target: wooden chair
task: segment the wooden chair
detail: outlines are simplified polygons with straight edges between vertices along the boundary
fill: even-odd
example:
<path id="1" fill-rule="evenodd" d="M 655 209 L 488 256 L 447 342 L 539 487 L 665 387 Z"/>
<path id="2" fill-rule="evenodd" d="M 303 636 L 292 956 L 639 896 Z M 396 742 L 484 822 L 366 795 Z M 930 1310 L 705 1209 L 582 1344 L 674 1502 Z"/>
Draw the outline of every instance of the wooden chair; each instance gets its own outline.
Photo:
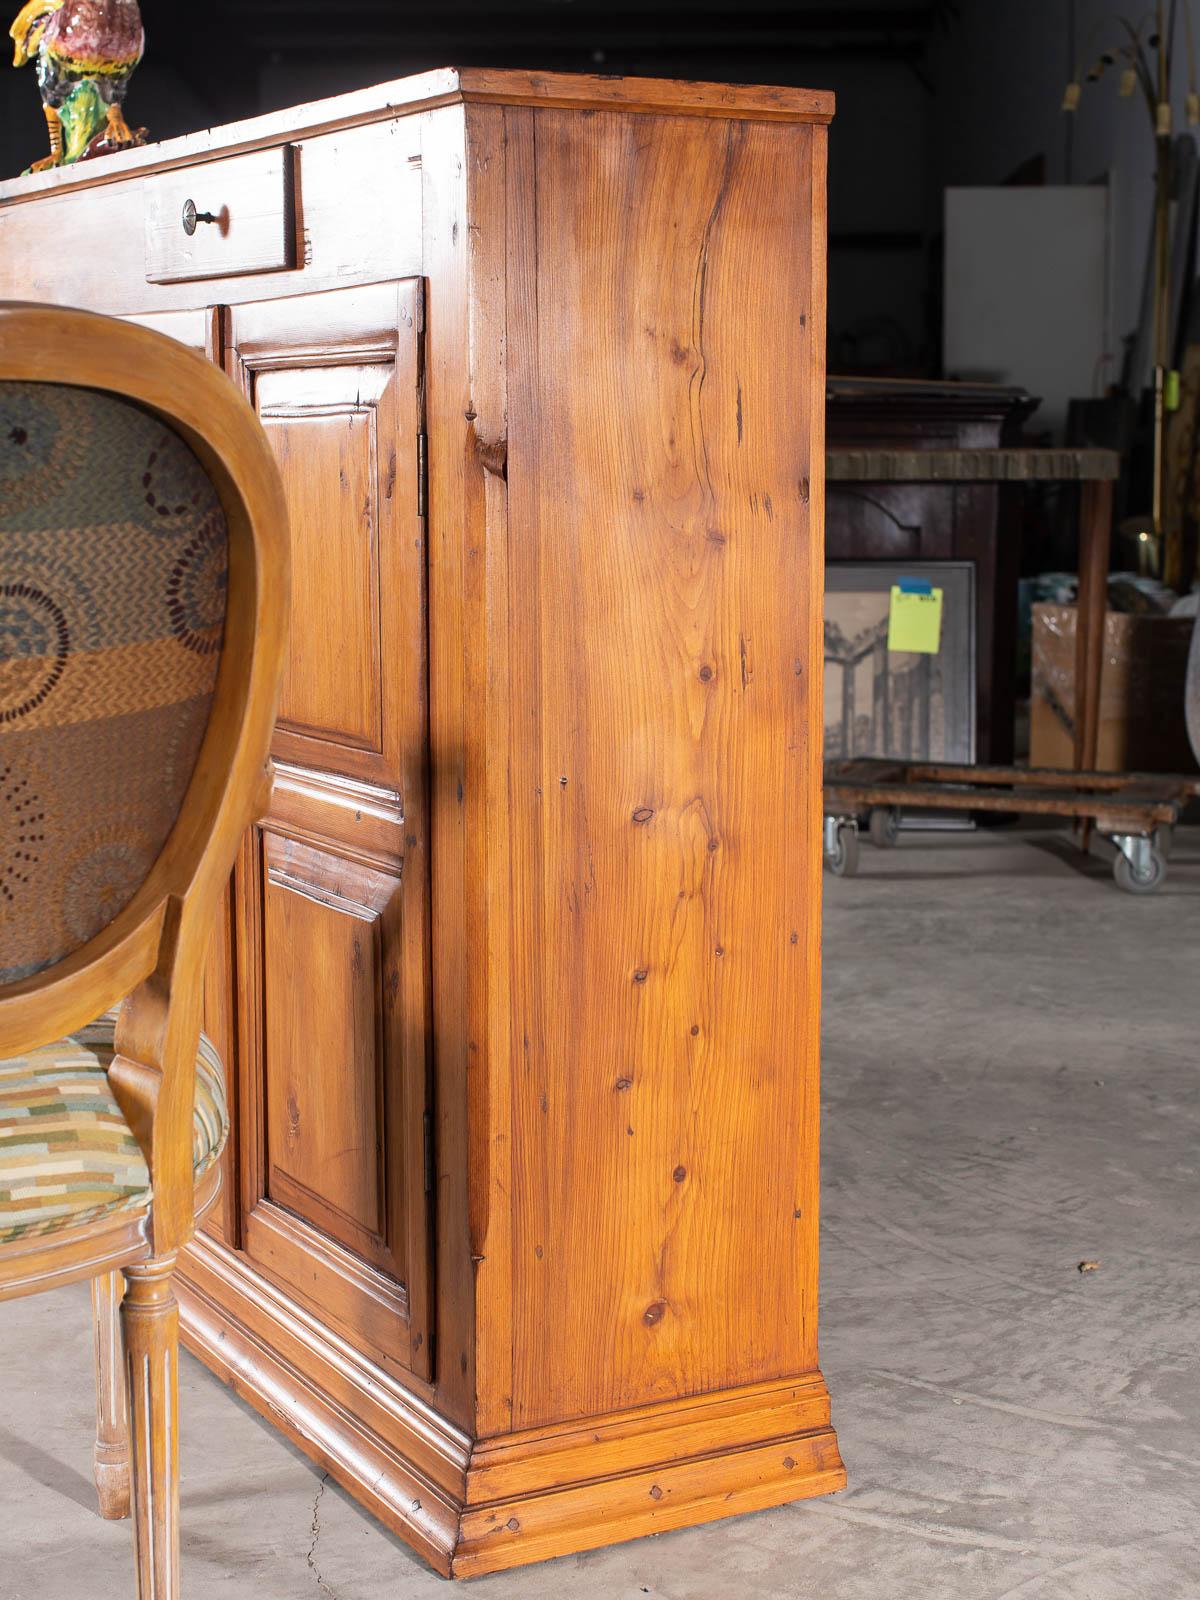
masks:
<path id="1" fill-rule="evenodd" d="M 0 1300 L 92 1278 L 97 1335 L 98 1401 L 97 1481 L 105 1514 L 124 1512 L 131 1464 L 135 1548 L 140 1600 L 175 1600 L 179 1593 L 176 1256 L 217 1196 L 227 1120 L 219 1061 L 200 1031 L 202 969 L 217 908 L 242 834 L 269 794 L 268 752 L 283 661 L 289 594 L 289 547 L 281 481 L 261 427 L 227 378 L 203 359 L 159 335 L 85 312 L 0 303 Z M 115 1323 L 123 1272 L 122 1341 Z"/>

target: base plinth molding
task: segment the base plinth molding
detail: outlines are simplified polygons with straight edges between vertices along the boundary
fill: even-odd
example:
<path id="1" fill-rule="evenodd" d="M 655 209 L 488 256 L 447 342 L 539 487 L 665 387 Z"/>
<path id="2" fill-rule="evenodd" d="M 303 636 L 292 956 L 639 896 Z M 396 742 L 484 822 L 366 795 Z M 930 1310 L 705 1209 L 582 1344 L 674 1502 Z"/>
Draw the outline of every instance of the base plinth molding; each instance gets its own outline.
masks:
<path id="1" fill-rule="evenodd" d="M 346 1344 L 230 1250 L 207 1236 L 198 1236 L 182 1258 L 177 1281 L 185 1344 L 212 1370 L 444 1576 L 468 1577 L 835 1491 L 846 1483 L 823 1380 L 817 1373 L 474 1441 L 462 1430 Z"/>

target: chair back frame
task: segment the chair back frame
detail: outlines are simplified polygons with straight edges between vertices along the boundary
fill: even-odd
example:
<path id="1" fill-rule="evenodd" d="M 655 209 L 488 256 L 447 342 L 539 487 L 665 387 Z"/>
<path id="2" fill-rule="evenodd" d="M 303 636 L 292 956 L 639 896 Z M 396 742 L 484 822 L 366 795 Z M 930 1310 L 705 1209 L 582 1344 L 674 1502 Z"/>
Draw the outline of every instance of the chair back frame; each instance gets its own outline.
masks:
<path id="1" fill-rule="evenodd" d="M 17 1055 L 70 1033 L 122 1000 L 109 1082 L 149 1165 L 154 1194 L 150 1225 L 155 1255 L 178 1250 L 193 1230 L 191 1123 L 203 971 L 216 912 L 245 829 L 265 809 L 270 783 L 269 753 L 286 645 L 291 590 L 286 506 L 279 470 L 256 418 L 228 378 L 208 360 L 158 333 L 80 310 L 0 301 L 0 382 L 41 382 L 93 389 L 134 403 L 155 414 L 189 445 L 207 472 L 220 499 L 227 525 L 229 566 L 225 633 L 206 733 L 175 824 L 142 887 L 119 915 L 90 941 L 49 969 L 0 988 L 0 1059 Z"/>

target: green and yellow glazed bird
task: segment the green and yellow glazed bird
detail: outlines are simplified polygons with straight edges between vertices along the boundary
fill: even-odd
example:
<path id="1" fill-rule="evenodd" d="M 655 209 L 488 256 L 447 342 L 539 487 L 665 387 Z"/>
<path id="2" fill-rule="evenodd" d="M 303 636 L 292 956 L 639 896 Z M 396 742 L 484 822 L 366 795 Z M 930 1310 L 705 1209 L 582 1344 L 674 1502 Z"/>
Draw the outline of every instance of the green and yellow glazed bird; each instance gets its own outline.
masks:
<path id="1" fill-rule="evenodd" d="M 122 107 L 128 83 L 144 52 L 144 32 L 137 0 L 28 0 L 9 31 L 15 45 L 14 64 L 17 68 L 34 58 L 50 139 L 50 155 L 32 165 L 35 172 L 145 141 L 145 130 L 131 130 L 126 123 Z"/>

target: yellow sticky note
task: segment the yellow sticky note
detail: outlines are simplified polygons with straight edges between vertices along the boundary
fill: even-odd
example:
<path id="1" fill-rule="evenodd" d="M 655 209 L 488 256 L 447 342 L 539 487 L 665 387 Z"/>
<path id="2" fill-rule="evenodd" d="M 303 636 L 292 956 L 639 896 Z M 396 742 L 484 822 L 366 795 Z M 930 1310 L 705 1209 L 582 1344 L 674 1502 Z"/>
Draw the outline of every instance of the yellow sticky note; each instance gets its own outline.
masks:
<path id="1" fill-rule="evenodd" d="M 943 592 L 941 588 L 932 588 L 925 592 L 913 592 L 900 585 L 893 585 L 890 592 L 890 605 L 887 647 L 889 651 L 936 654 L 940 647 L 940 638 Z"/>

